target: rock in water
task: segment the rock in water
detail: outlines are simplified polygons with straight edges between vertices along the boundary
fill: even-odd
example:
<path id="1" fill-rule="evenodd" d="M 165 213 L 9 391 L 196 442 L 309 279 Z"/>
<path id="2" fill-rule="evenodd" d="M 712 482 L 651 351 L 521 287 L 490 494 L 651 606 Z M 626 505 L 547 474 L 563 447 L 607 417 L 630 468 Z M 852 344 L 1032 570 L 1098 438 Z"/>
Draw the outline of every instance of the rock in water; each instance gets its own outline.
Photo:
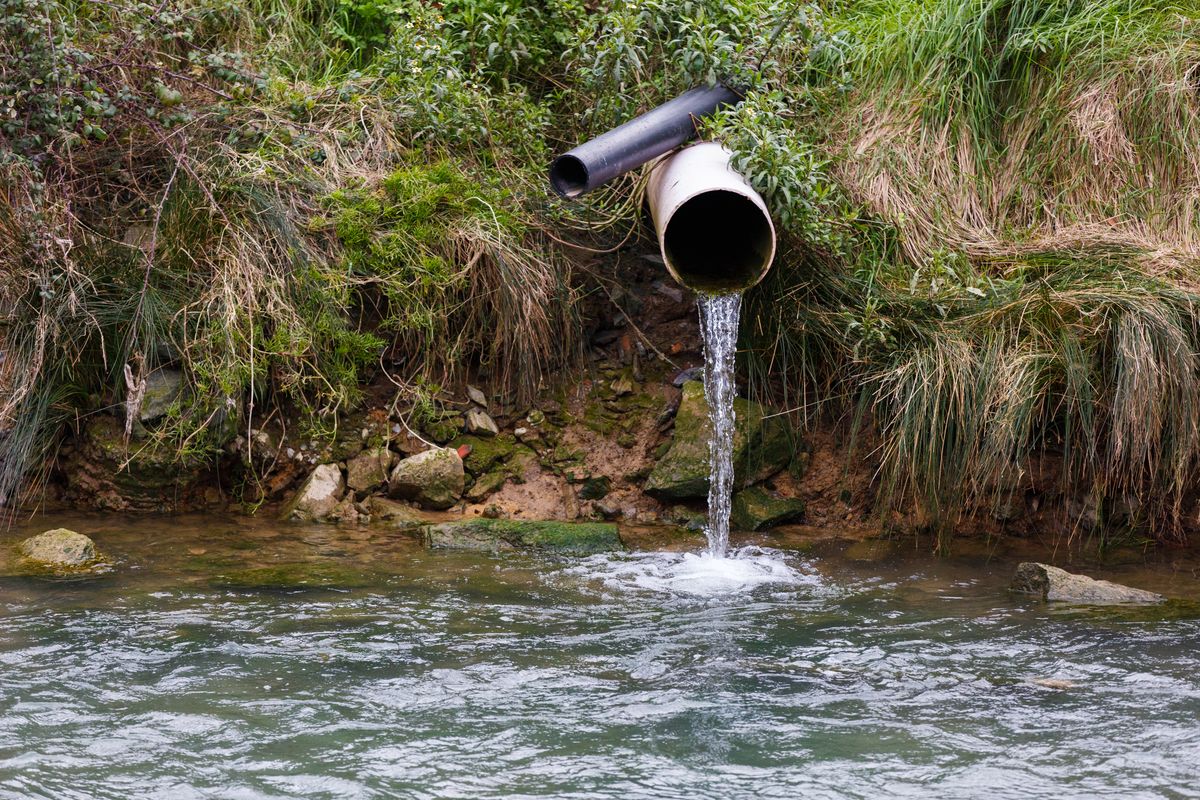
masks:
<path id="1" fill-rule="evenodd" d="M 466 427 L 468 432 L 480 436 L 496 436 L 499 432 L 498 427 L 494 420 L 483 410 L 476 408 L 472 408 L 467 412 L 466 419 Z"/>
<path id="2" fill-rule="evenodd" d="M 388 478 L 388 471 L 391 465 L 391 453 L 386 447 L 380 447 L 367 450 L 347 462 L 347 485 L 352 489 L 359 492 L 364 492 L 372 490 L 386 482 Z"/>
<path id="3" fill-rule="evenodd" d="M 373 495 L 367 502 L 372 524 L 376 526 L 401 530 L 413 529 L 427 523 L 419 512 L 404 504 Z"/>
<path id="4" fill-rule="evenodd" d="M 536 550 L 579 555 L 623 550 L 616 525 L 611 523 L 583 523 L 487 519 L 472 519 L 459 522 L 450 522 L 427 526 L 423 529 L 428 546 L 438 548 L 480 550 Z"/>
<path id="5" fill-rule="evenodd" d="M 84 565 L 96 558 L 95 543 L 88 537 L 65 528 L 60 528 L 47 531 L 24 540 L 19 545 L 19 552 L 28 559 L 49 565 L 75 567 Z"/>
<path id="6" fill-rule="evenodd" d="M 645 485 L 645 492 L 662 500 L 671 500 L 707 497 L 709 481 L 709 440 L 712 430 L 702 383 L 692 381 L 685 384 L 680 405 L 675 417 L 675 431 L 669 450 L 656 464 Z M 787 466 L 793 457 L 795 439 L 782 417 L 768 417 L 765 407 L 738 397 L 734 402 L 735 418 L 734 451 L 735 488 L 748 486 L 762 480 Z"/>
<path id="7" fill-rule="evenodd" d="M 389 480 L 389 497 L 412 500 L 424 507 L 439 510 L 451 507 L 462 495 L 465 483 L 463 462 L 455 449 L 435 448 L 401 460 L 394 469 Z"/>
<path id="8" fill-rule="evenodd" d="M 289 504 L 285 513 L 285 518 L 304 521 L 323 521 L 335 510 L 345 491 L 345 484 L 339 467 L 335 464 L 323 464 L 316 467 Z"/>
<path id="9" fill-rule="evenodd" d="M 751 487 L 738 492 L 734 497 L 732 503 L 732 521 L 734 529 L 746 531 L 758 531 L 800 519 L 805 512 L 805 503 L 801 499 L 776 497 L 761 487 Z"/>
<path id="10" fill-rule="evenodd" d="M 1017 568 L 1010 589 L 1015 592 L 1039 596 L 1042 600 L 1087 604 L 1141 604 L 1162 602 L 1165 598 L 1159 594 L 1081 575 L 1070 573 L 1057 567 L 1035 562 L 1023 562 Z"/>

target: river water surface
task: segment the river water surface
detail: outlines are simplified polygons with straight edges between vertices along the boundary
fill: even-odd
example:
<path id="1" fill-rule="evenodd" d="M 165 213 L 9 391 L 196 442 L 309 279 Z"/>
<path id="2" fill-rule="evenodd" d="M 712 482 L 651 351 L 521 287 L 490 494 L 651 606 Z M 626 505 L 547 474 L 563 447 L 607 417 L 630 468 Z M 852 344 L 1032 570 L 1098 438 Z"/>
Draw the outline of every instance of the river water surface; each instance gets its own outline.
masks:
<path id="1" fill-rule="evenodd" d="M 1200 796 L 1200 623 L 1187 605 L 1156 612 L 1068 610 L 1014 599 L 1003 591 L 1013 564 L 997 558 L 942 560 L 828 544 L 787 556 L 742 549 L 729 569 L 692 555 L 640 554 L 574 560 L 429 552 L 402 535 L 210 520 L 73 521 L 116 561 L 115 572 L 90 582 L 58 583 L 15 577 L 0 579 L 0 798 L 852 798 L 1179 798 Z M 1196 594 L 1195 571 L 1158 569 L 1159 589 Z"/>

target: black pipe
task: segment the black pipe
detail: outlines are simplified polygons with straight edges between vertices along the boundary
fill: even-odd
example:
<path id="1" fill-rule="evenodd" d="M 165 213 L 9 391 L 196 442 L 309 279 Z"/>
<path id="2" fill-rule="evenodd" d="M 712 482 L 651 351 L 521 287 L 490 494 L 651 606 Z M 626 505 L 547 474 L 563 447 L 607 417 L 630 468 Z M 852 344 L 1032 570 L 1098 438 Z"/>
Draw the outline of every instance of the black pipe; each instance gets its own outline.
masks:
<path id="1" fill-rule="evenodd" d="M 697 87 L 557 157 L 550 167 L 550 182 L 555 191 L 563 197 L 573 198 L 593 189 L 620 175 L 672 150 L 695 136 L 695 120 L 707 116 L 724 107 L 735 105 L 743 99 L 742 95 L 719 82 L 713 86 Z"/>

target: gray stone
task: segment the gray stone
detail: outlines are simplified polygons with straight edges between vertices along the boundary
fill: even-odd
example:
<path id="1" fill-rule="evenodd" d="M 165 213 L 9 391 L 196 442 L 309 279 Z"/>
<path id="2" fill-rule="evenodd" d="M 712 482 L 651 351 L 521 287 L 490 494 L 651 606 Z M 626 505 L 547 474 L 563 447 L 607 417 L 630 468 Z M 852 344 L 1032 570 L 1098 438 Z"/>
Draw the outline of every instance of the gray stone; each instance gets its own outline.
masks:
<path id="1" fill-rule="evenodd" d="M 474 386 L 468 385 L 466 388 L 466 392 L 468 397 L 472 402 L 486 410 L 488 407 L 488 401 L 486 395 L 480 390 Z"/>
<path id="2" fill-rule="evenodd" d="M 353 490 L 360 492 L 370 491 L 382 485 L 387 481 L 392 457 L 390 451 L 384 447 L 378 447 L 365 451 L 347 462 L 346 469 L 346 475 L 347 485 Z"/>
<path id="3" fill-rule="evenodd" d="M 340 468 L 335 464 L 323 464 L 316 467 L 289 504 L 285 512 L 285 518 L 303 521 L 322 521 L 328 518 L 338 505 L 345 491 L 345 484 Z"/>
<path id="4" fill-rule="evenodd" d="M 1010 589 L 1015 592 L 1036 595 L 1042 600 L 1094 605 L 1107 604 L 1144 604 L 1161 602 L 1166 599 L 1159 594 L 1114 583 L 1068 572 L 1057 567 L 1035 562 L 1023 562 L 1017 568 Z"/>
<path id="5" fill-rule="evenodd" d="M 777 497 L 761 487 L 750 487 L 739 492 L 733 497 L 731 521 L 735 530 L 756 531 L 770 528 L 802 518 L 805 510 L 805 503 L 801 499 Z"/>
<path id="6" fill-rule="evenodd" d="M 184 380 L 183 373 L 177 369 L 157 369 L 146 376 L 146 387 L 138 417 L 140 422 L 149 422 L 163 417 L 181 394 Z"/>
<path id="7" fill-rule="evenodd" d="M 466 426 L 468 433 L 474 434 L 480 436 L 496 436 L 499 432 L 498 427 L 493 419 L 484 411 L 478 408 L 473 408 L 467 411 L 466 420 Z"/>
<path id="8" fill-rule="evenodd" d="M 401 460 L 393 470 L 389 482 L 389 495 L 393 498 L 413 500 L 423 507 L 438 510 L 449 508 L 461 497 L 465 482 L 463 462 L 455 450 L 447 448 L 435 448 Z"/>
<path id="9" fill-rule="evenodd" d="M 569 523 L 565 522 L 481 519 L 473 519 L 425 526 L 423 530 L 429 546 L 439 548 L 481 550 L 536 550 L 579 555 L 623 550 L 616 525 L 611 523 Z"/>
<path id="10" fill-rule="evenodd" d="M 47 531 L 24 540 L 18 546 L 19 552 L 26 558 L 46 565 L 74 567 L 81 566 L 96 559 L 95 543 L 88 537 L 65 528 L 60 528 Z"/>
<path id="11" fill-rule="evenodd" d="M 693 381 L 684 384 L 681 402 L 675 417 L 675 431 L 669 448 L 655 465 L 645 484 L 645 492 L 662 500 L 671 500 L 707 497 L 709 483 L 708 444 L 712 429 L 702 383 Z M 795 442 L 793 433 L 782 417 L 767 416 L 768 410 L 758 404 L 739 398 L 734 403 L 736 422 L 734 444 L 735 487 L 744 487 L 759 482 L 787 466 L 792 460 Z"/>

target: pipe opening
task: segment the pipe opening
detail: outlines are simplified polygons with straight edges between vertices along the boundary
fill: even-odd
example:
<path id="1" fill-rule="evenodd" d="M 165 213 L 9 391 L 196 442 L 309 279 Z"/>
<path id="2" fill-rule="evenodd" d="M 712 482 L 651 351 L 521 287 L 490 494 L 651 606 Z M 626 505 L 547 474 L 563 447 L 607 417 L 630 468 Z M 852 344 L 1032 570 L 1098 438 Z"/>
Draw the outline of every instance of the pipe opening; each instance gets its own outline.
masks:
<path id="1" fill-rule="evenodd" d="M 662 243 L 666 264 L 679 282 L 697 291 L 720 292 L 746 289 L 758 282 L 769 267 L 774 252 L 774 234 L 769 218 L 750 198 L 732 191 L 718 190 L 701 193 L 684 202 L 671 217 L 663 234 Z"/>
<path id="2" fill-rule="evenodd" d="M 588 169 L 581 159 L 569 154 L 565 154 L 555 159 L 550 168 L 550 181 L 555 191 L 563 197 L 572 198 L 580 195 L 587 189 L 589 177 Z"/>

